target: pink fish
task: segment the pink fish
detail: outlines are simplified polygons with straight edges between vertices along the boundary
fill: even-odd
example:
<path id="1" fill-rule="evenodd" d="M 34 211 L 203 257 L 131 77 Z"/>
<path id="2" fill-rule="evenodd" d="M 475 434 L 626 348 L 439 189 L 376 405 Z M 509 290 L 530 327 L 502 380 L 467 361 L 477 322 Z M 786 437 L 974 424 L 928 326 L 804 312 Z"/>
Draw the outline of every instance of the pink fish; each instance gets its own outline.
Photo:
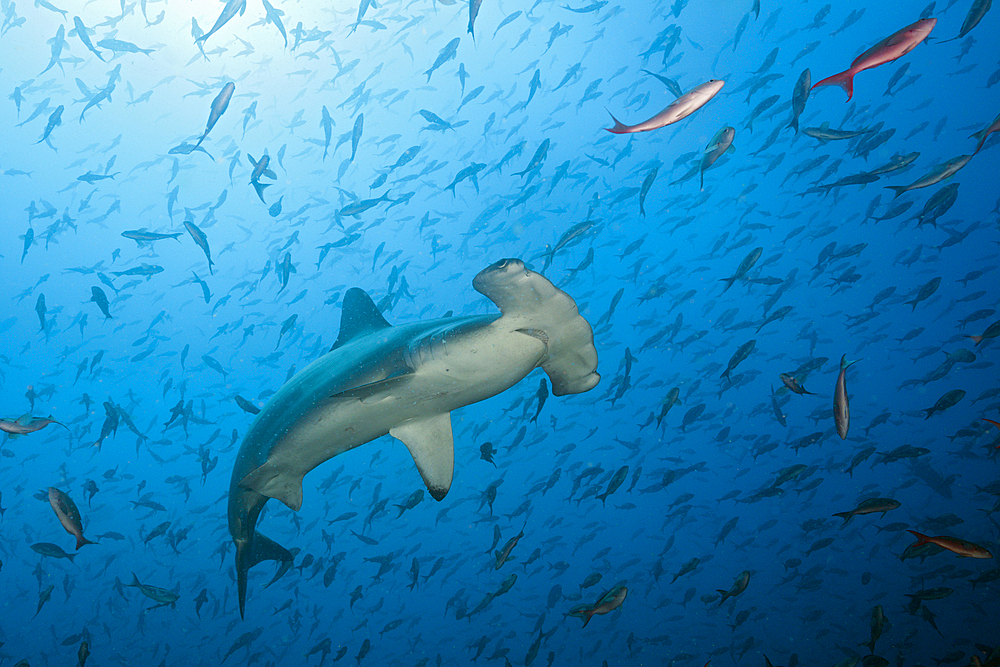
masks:
<path id="1" fill-rule="evenodd" d="M 812 88 L 829 85 L 837 85 L 843 88 L 848 95 L 848 101 L 853 95 L 853 78 L 859 72 L 892 62 L 905 55 L 926 39 L 937 23 L 937 19 L 929 18 L 920 20 L 898 31 L 872 47 L 856 58 L 847 70 L 824 79 L 816 83 Z"/>
<path id="2" fill-rule="evenodd" d="M 16 419 L 0 419 L 0 431 L 8 433 L 11 438 L 14 438 L 32 433 L 42 429 L 48 425 L 54 423 L 61 425 L 50 416 L 43 418 L 34 417 L 29 414 L 26 414 Z"/>
<path id="3" fill-rule="evenodd" d="M 696 87 L 677 99 L 662 111 L 651 118 L 638 124 L 629 126 L 622 123 L 612 115 L 615 126 L 606 130 L 614 134 L 621 134 L 651 131 L 679 121 L 687 117 L 702 107 L 720 91 L 725 82 L 713 79 Z"/>
<path id="4" fill-rule="evenodd" d="M 1000 131 L 1000 116 L 999 114 L 995 120 L 986 128 L 970 136 L 970 139 L 974 137 L 978 139 L 978 142 L 975 153 L 978 153 L 985 143 L 990 134 Z"/>

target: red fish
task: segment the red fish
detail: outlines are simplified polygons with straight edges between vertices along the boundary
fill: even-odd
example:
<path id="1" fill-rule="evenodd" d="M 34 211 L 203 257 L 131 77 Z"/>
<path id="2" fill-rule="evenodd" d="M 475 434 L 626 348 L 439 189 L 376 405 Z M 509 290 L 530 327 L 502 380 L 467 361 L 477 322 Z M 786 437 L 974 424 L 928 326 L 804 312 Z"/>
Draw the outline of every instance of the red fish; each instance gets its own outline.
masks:
<path id="1" fill-rule="evenodd" d="M 986 421 L 992 424 L 998 428 L 999 430 L 1000 428 L 1000 423 L 991 419 L 983 418 L 985 422 Z M 994 448 L 996 449 L 1000 449 L 1000 445 Z"/>
<path id="2" fill-rule="evenodd" d="M 812 88 L 829 85 L 837 85 L 843 88 L 847 94 L 849 101 L 853 95 L 853 77 L 862 71 L 892 62 L 905 55 L 926 39 L 937 23 L 937 19 L 929 18 L 920 20 L 898 31 L 872 47 L 856 58 L 847 70 L 824 79 L 816 83 Z"/>
<path id="3" fill-rule="evenodd" d="M 919 539 L 913 546 L 918 546 L 927 543 L 934 544 L 942 548 L 953 552 L 962 557 L 989 559 L 993 557 L 989 551 L 980 545 L 953 537 L 947 536 L 939 536 L 931 537 L 912 530 L 907 530 Z"/>

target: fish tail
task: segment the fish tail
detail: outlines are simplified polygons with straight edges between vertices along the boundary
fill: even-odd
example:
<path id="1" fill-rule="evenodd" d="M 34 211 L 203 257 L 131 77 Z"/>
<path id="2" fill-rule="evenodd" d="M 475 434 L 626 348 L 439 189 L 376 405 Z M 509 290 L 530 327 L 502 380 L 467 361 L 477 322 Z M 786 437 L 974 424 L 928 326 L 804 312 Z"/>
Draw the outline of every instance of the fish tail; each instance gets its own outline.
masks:
<path id="1" fill-rule="evenodd" d="M 291 567 L 293 562 L 293 556 L 289 551 L 272 540 L 254 530 L 252 539 L 245 541 L 237 542 L 236 564 L 237 576 L 238 596 L 241 618 L 244 618 L 247 582 L 247 575 L 250 568 L 264 560 L 273 560 L 282 562 L 271 583 L 283 576 Z"/>
<path id="2" fill-rule="evenodd" d="M 98 542 L 91 541 L 83 536 L 81 534 L 77 539 L 76 549 L 79 550 L 82 546 L 92 544 L 96 545 Z"/>
<path id="3" fill-rule="evenodd" d="M 979 345 L 982 341 L 983 340 L 983 336 L 974 336 L 967 336 L 972 340 L 973 340 L 976 345 Z"/>
<path id="4" fill-rule="evenodd" d="M 918 542 L 913 546 L 917 546 L 931 542 L 927 536 L 915 531 L 911 530 L 906 530 L 918 538 Z"/>
<path id="5" fill-rule="evenodd" d="M 848 368 L 852 365 L 862 360 L 863 359 L 859 359 L 852 361 L 846 361 L 846 355 L 843 355 L 840 364 L 840 370 L 844 370 Z"/>
<path id="6" fill-rule="evenodd" d="M 840 517 L 844 519 L 844 524 L 846 525 L 854 515 L 853 512 L 841 512 L 839 513 L 835 513 L 834 516 Z"/>
<path id="7" fill-rule="evenodd" d="M 787 128 L 793 128 L 796 134 L 799 132 L 798 116 L 794 116 L 786 127 Z"/>
<path id="8" fill-rule="evenodd" d="M 622 123 L 609 112 L 609 116 L 610 115 L 615 124 L 613 128 L 605 128 L 608 132 L 615 134 L 623 134 L 628 132 L 628 126 Z"/>
<path id="9" fill-rule="evenodd" d="M 266 204 L 263 197 L 263 192 L 266 188 L 270 186 L 271 184 L 260 183 L 259 181 L 254 181 L 252 184 L 258 196 L 262 202 Z"/>
<path id="10" fill-rule="evenodd" d="M 897 198 L 901 195 L 907 190 L 907 186 L 883 186 L 887 189 L 894 190 L 895 194 L 893 199 Z"/>
<path id="11" fill-rule="evenodd" d="M 849 69 L 845 71 L 823 79 L 812 86 L 812 90 L 820 86 L 835 85 L 839 86 L 848 94 L 847 101 L 850 101 L 853 95 L 853 80 L 855 73 Z"/>

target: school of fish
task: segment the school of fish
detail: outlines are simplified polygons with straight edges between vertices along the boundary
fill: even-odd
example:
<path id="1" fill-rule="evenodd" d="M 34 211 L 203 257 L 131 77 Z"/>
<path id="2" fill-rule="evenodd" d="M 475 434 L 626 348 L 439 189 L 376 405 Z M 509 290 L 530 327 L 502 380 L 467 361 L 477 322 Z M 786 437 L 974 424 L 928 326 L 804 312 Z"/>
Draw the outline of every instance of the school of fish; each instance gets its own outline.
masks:
<path id="1" fill-rule="evenodd" d="M 0 0 L 0 187 L 4 208 L 4 311 L 0 316 L 0 572 L 6 612 L 0 620 L 0 664 L 325 665 L 353 658 L 357 665 L 648 665 L 1000 666 L 1000 385 L 995 364 L 1000 334 L 1000 188 L 998 17 L 988 0 L 939 0 L 868 7 L 756 0 L 552 1 L 226 0 L 222 2 Z"/>

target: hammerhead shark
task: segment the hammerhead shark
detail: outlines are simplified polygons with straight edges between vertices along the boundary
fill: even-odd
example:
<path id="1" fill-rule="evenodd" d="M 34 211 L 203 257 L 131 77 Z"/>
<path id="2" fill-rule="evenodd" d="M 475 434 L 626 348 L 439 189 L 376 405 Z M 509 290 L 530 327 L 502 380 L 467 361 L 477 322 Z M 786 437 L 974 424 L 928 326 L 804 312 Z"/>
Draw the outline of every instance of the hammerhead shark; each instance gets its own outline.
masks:
<path id="1" fill-rule="evenodd" d="M 549 376 L 554 396 L 586 392 L 598 384 L 597 357 L 591 325 L 579 314 L 575 301 L 540 274 L 529 270 L 520 259 L 503 259 L 480 271 L 472 286 L 499 307 L 500 314 L 442 318 L 390 326 L 366 292 L 355 287 L 345 293 L 339 337 L 331 350 L 294 376 L 275 393 L 254 420 L 241 445 L 232 474 L 228 506 L 229 529 L 236 547 L 236 571 L 240 613 L 244 615 L 249 568 L 267 559 L 280 564 L 271 584 L 291 568 L 293 557 L 289 551 L 255 530 L 259 516 L 268 499 L 275 498 L 296 512 L 302 505 L 304 475 L 331 458 L 387 434 L 405 443 L 432 498 L 441 501 L 450 490 L 455 460 L 450 412 L 508 390 L 539 366 Z"/>

